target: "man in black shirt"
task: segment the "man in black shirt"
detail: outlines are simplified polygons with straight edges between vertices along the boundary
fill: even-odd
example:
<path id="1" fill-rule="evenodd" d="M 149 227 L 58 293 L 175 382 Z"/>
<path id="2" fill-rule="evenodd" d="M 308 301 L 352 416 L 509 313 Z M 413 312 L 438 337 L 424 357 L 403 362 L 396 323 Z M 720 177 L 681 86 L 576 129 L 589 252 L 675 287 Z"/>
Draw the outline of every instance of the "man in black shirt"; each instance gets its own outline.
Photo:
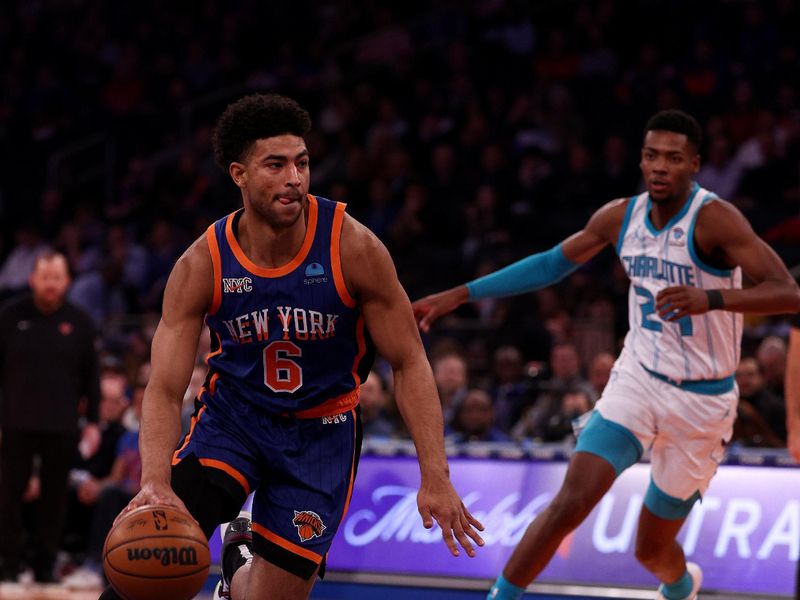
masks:
<path id="1" fill-rule="evenodd" d="M 23 541 L 21 508 L 24 491 L 31 474 L 34 455 L 39 455 L 41 491 L 36 519 L 33 567 L 35 580 L 42 582 L 53 582 L 53 566 L 59 539 L 67 491 L 68 472 L 77 450 L 79 407 L 83 398 L 87 401 L 86 420 L 81 439 L 81 450 L 86 456 L 95 450 L 100 436 L 96 423 L 99 398 L 99 387 L 94 325 L 88 315 L 64 300 L 70 281 L 67 263 L 63 255 L 51 253 L 38 257 L 30 278 L 32 294 L 11 300 L 0 309 L 0 426 L 3 432 L 0 447 L 0 579 L 14 580 L 19 572 Z"/>

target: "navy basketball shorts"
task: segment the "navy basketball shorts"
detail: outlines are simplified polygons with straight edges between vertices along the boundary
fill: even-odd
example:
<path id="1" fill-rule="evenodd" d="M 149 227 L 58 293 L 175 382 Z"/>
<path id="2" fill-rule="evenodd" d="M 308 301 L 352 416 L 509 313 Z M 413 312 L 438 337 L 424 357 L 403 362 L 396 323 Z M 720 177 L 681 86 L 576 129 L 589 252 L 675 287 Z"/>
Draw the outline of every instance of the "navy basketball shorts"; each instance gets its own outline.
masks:
<path id="1" fill-rule="evenodd" d="M 215 470 L 217 479 L 222 472 L 241 487 L 245 497 L 254 491 L 252 511 L 253 550 L 266 561 L 307 580 L 324 566 L 324 559 L 350 502 L 361 446 L 361 426 L 358 408 L 332 416 L 301 419 L 293 416 L 273 415 L 251 411 L 237 418 L 203 405 L 193 418 L 190 431 L 174 455 L 173 467 L 193 454 L 207 470 Z"/>

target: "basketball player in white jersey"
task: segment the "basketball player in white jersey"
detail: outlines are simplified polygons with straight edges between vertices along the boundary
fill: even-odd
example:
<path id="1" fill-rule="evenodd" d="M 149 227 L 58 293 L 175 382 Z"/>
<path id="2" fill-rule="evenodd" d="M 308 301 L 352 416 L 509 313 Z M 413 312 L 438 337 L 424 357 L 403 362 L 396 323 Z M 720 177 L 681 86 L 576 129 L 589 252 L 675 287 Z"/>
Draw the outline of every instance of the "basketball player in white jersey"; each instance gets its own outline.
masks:
<path id="1" fill-rule="evenodd" d="M 675 537 L 696 500 L 703 495 L 723 455 L 724 442 L 730 439 L 738 397 L 733 375 L 739 360 L 743 313 L 788 313 L 800 310 L 800 291 L 777 254 L 756 235 L 737 208 L 692 181 L 699 168 L 700 127 L 694 118 L 678 110 L 657 112 L 647 123 L 640 163 L 647 191 L 635 197 L 614 200 L 597 210 L 583 229 L 550 250 L 529 257 L 482 278 L 413 303 L 420 328 L 426 332 L 437 318 L 468 301 L 528 292 L 558 282 L 609 245 L 614 246 L 631 281 L 629 296 L 630 326 L 621 355 L 616 361 L 610 380 L 579 439 L 560 491 L 548 507 L 534 519 L 488 595 L 493 600 L 516 599 L 548 563 L 564 537 L 580 524 L 623 471 L 639 460 L 644 450 L 652 447 L 652 476 L 639 519 L 635 557 L 662 582 L 657 597 L 676 600 L 695 599 L 703 578 L 699 566 L 687 562 Z M 753 283 L 752 287 L 741 289 L 742 271 Z"/>

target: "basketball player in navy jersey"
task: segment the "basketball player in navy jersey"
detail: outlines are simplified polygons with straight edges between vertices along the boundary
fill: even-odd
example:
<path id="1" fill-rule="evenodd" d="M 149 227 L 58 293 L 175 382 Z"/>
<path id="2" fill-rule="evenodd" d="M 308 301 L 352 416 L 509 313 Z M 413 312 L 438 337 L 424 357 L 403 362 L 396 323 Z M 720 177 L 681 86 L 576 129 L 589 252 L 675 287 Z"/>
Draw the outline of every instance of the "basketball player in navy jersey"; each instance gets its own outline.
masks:
<path id="1" fill-rule="evenodd" d="M 309 154 L 304 139 L 310 128 L 309 114 L 291 99 L 275 95 L 250 95 L 229 106 L 219 119 L 213 139 L 216 158 L 242 192 L 243 208 L 214 223 L 177 261 L 166 287 L 162 317 L 152 344 L 152 374 L 145 393 L 141 433 L 142 489 L 125 510 L 152 503 L 173 505 L 192 514 L 208 537 L 219 524 L 235 518 L 250 491 L 255 491 L 251 525 L 237 518 L 229 532 L 236 543 L 224 545 L 222 583 L 215 595 L 243 600 L 307 598 L 350 500 L 360 451 L 359 384 L 369 373 L 375 347 L 393 367 L 398 405 L 417 448 L 421 473 L 418 507 L 426 528 L 438 522 L 452 555 L 459 555 L 458 543 L 473 557 L 482 525 L 470 515 L 450 482 L 444 450 L 442 414 L 436 390 L 406 294 L 400 284 L 387 250 L 369 230 L 346 214 L 344 204 L 309 195 Z M 181 399 L 191 376 L 198 339 L 205 321 L 211 331 L 212 347 L 208 357 L 209 373 L 198 396 L 189 434 L 178 444 Z M 110 587 L 100 598 L 116 598 Z"/>
<path id="2" fill-rule="evenodd" d="M 648 191 L 635 197 L 615 200 L 598 209 L 583 229 L 549 251 L 538 253 L 482 278 L 413 303 L 420 327 L 426 332 L 437 318 L 467 301 L 528 292 L 561 280 L 609 245 L 615 247 L 631 281 L 629 297 L 630 328 L 608 384 L 578 441 L 561 489 L 550 505 L 534 519 L 489 593 L 491 600 L 519 599 L 527 585 L 545 568 L 564 537 L 579 525 L 624 470 L 639 460 L 645 448 L 652 448 L 652 477 L 639 518 L 635 557 L 662 582 L 657 598 L 676 600 L 695 599 L 703 577 L 698 565 L 687 562 L 675 537 L 696 500 L 704 493 L 722 457 L 724 442 L 730 439 L 738 398 L 733 376 L 740 357 L 742 313 L 770 314 L 800 311 L 800 291 L 777 254 L 755 234 L 738 209 L 692 181 L 698 169 L 701 129 L 694 118 L 675 109 L 655 114 L 646 125 L 640 165 Z M 741 289 L 742 271 L 754 282 L 751 288 Z"/>

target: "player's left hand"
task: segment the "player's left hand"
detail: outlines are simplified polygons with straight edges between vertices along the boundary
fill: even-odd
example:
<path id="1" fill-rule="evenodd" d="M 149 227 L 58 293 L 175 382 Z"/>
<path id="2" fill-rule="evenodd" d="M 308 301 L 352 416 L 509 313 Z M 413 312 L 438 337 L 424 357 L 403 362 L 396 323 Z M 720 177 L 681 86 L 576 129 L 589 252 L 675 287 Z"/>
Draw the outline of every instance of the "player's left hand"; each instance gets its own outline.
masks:
<path id="1" fill-rule="evenodd" d="M 663 289 L 656 295 L 656 309 L 662 320 L 673 322 L 689 315 L 701 314 L 709 311 L 708 297 L 705 290 L 688 286 L 675 286 Z"/>
<path id="2" fill-rule="evenodd" d="M 485 544 L 478 531 L 483 531 L 484 527 L 479 521 L 472 516 L 453 487 L 447 477 L 436 481 L 423 481 L 417 497 L 418 508 L 425 528 L 431 528 L 435 519 L 442 531 L 442 536 L 450 551 L 453 556 L 459 556 L 460 552 L 455 540 L 461 545 L 470 557 L 475 557 L 475 551 L 469 540 L 470 537 L 479 547 Z"/>

